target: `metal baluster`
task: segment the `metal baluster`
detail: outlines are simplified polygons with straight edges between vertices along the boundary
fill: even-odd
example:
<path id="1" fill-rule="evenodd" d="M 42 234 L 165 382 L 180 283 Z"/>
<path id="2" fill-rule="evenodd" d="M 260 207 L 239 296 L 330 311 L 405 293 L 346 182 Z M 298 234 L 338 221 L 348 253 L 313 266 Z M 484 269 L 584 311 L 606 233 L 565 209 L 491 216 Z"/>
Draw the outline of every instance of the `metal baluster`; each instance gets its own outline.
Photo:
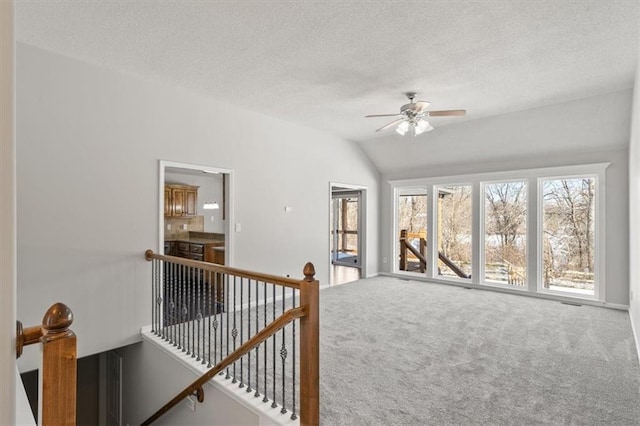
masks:
<path id="1" fill-rule="evenodd" d="M 196 305 L 196 296 L 197 284 L 194 288 L 195 274 L 196 268 L 190 266 L 190 271 L 188 284 L 191 289 L 192 294 L 191 296 L 189 308 L 191 312 L 190 313 L 190 321 L 189 321 L 191 328 L 191 348 L 192 352 L 191 357 L 195 359 L 195 339 L 196 335 L 195 328 L 196 323 L 194 313 Z"/>
<path id="2" fill-rule="evenodd" d="M 170 319 L 168 333 L 169 342 L 176 346 L 175 339 L 175 327 L 173 324 L 175 321 L 174 316 L 177 308 L 176 303 L 176 283 L 172 282 L 170 295 L 169 299 Z"/>
<path id="3" fill-rule="evenodd" d="M 276 398 L 277 394 L 276 393 L 276 336 L 274 333 L 271 337 L 273 343 L 272 350 L 273 348 L 272 358 L 273 366 L 272 364 L 273 370 L 272 368 L 273 396 L 272 395 L 273 400 L 271 405 L 272 409 L 277 407 Z M 273 314 L 272 321 L 275 321 L 276 315 L 276 285 L 272 283 L 273 295 Z"/>
<path id="4" fill-rule="evenodd" d="M 286 327 L 282 327 L 282 343 L 281 347 L 280 354 L 282 361 L 282 406 L 281 413 L 284 414 L 287 412 L 286 408 L 286 404 L 285 372 L 285 363 L 287 356 L 287 350 L 285 344 L 285 333 Z M 282 286 L 282 315 L 285 311 L 285 293 L 286 287 Z"/>
<path id="5" fill-rule="evenodd" d="M 156 278 L 156 266 L 157 260 L 153 258 L 152 263 L 152 292 L 151 296 L 152 304 L 151 302 L 152 310 L 152 327 L 151 332 L 155 334 L 155 288 L 157 283 Z"/>
<path id="6" fill-rule="evenodd" d="M 171 312 L 171 317 L 169 326 L 170 334 L 170 341 L 172 341 L 175 334 L 176 328 L 176 324 L 180 324 L 177 320 L 179 317 L 179 312 L 180 306 L 177 304 L 178 300 L 178 291 L 180 288 L 180 275 L 178 275 L 172 284 L 172 290 L 170 306 Z M 180 265 L 175 265 L 177 270 L 181 269 Z"/>
<path id="7" fill-rule="evenodd" d="M 264 396 L 262 401 L 265 403 L 268 402 L 267 391 L 267 353 L 268 345 L 266 339 L 263 347 L 264 371 Z M 263 311 L 264 315 L 263 321 L 266 328 L 267 322 L 267 284 L 265 280 L 263 287 L 264 291 L 264 307 Z"/>
<path id="8" fill-rule="evenodd" d="M 188 349 L 187 344 L 187 335 L 185 332 L 187 316 L 187 289 L 184 284 L 185 266 L 183 265 L 175 265 L 178 272 L 176 276 L 177 283 L 179 286 L 180 293 L 179 305 L 179 312 L 176 312 L 176 316 L 173 321 L 178 325 L 178 331 L 180 334 L 180 342 L 182 345 L 182 352 L 187 352 Z"/>
<path id="9" fill-rule="evenodd" d="M 221 362 L 224 358 L 223 351 L 223 345 L 224 323 L 224 316 L 222 312 L 220 314 L 220 353 L 220 358 Z M 220 288 L 220 284 L 221 286 L 224 282 L 224 278 L 223 274 L 220 274 L 221 280 L 223 282 L 219 282 L 217 283 L 216 292 L 216 300 L 218 299 L 218 295 Z M 222 371 L 217 374 L 222 375 L 225 373 Z M 216 312 L 217 310 L 217 303 L 216 305 Z M 228 329 L 228 325 L 227 323 L 227 327 Z"/>
<path id="10" fill-rule="evenodd" d="M 168 288 L 166 289 L 164 294 L 165 300 L 163 308 L 165 313 L 165 319 L 163 325 L 163 333 L 164 339 L 168 342 L 170 342 L 171 324 L 171 307 L 173 287 L 174 285 L 173 280 L 170 280 L 168 284 Z"/>
<path id="11" fill-rule="evenodd" d="M 226 312 L 227 319 L 226 336 L 226 355 L 229 356 L 229 323 L 230 325 L 229 318 L 229 308 L 228 304 L 229 298 L 228 294 L 229 288 L 228 277 L 225 273 L 223 281 L 223 293 L 222 304 L 221 306 L 223 310 L 221 313 L 221 315 Z M 230 379 L 230 370 L 228 366 L 226 369 L 226 374 L 225 379 Z M 216 305 L 216 311 L 218 306 Z"/>
<path id="12" fill-rule="evenodd" d="M 247 288 L 248 290 L 248 304 L 247 313 L 248 319 L 247 338 L 249 339 L 251 336 L 251 279 L 249 279 Z M 249 351 L 248 354 L 247 373 L 248 371 L 248 385 L 246 391 L 248 393 L 252 392 L 251 385 L 251 351 Z"/>
<path id="13" fill-rule="evenodd" d="M 291 420 L 297 420 L 296 409 L 296 339 L 296 324 L 297 320 L 292 321 L 292 387 L 292 411 Z M 292 308 L 296 308 L 296 290 L 292 288 Z"/>
<path id="14" fill-rule="evenodd" d="M 155 328 L 155 332 L 156 336 L 160 336 L 160 329 L 161 325 L 160 323 L 161 295 L 160 297 L 161 292 L 164 287 L 164 280 L 166 280 L 166 272 L 162 273 L 163 282 L 158 281 L 158 288 L 155 294 L 155 297 L 153 301 L 153 304 L 155 308 L 155 315 L 154 320 L 156 325 Z M 159 265 L 164 269 L 164 261 L 158 261 Z"/>
<path id="15" fill-rule="evenodd" d="M 194 325 L 197 329 L 197 336 L 194 330 L 194 337 L 196 337 L 196 361 L 200 361 L 200 330 L 201 324 L 202 314 L 200 310 L 201 292 L 201 278 L 200 274 L 201 270 L 198 268 L 194 268 L 195 294 L 195 299 L 194 310 L 197 307 L 195 320 Z"/>
<path id="16" fill-rule="evenodd" d="M 162 296 L 163 300 L 161 305 L 163 312 L 162 334 L 162 338 L 167 341 L 167 322 L 169 317 L 168 312 L 168 300 L 170 297 L 171 281 L 172 277 L 169 277 L 169 281 L 165 283 Z M 171 270 L 172 264 L 167 265 Z"/>
<path id="17" fill-rule="evenodd" d="M 233 347 L 233 351 L 237 350 L 236 349 L 236 340 L 238 332 L 236 325 L 236 293 L 237 289 L 236 276 L 233 276 L 233 285 L 234 289 L 233 296 L 233 327 L 232 331 Z M 237 383 L 236 368 L 236 361 L 233 364 L 233 374 L 232 383 Z"/>
<path id="18" fill-rule="evenodd" d="M 179 278 L 181 274 L 180 271 L 181 267 L 180 265 L 172 264 L 174 272 L 171 282 L 175 285 L 175 289 L 173 291 L 174 296 L 172 297 L 173 301 L 173 306 L 172 310 L 174 313 L 169 320 L 176 339 L 176 343 L 177 349 L 184 349 L 183 336 L 181 332 L 181 325 L 180 318 L 182 314 L 183 297 L 182 292 L 182 287 Z"/>
<path id="19" fill-rule="evenodd" d="M 260 345 L 255 347 L 256 370 L 255 390 L 254 397 L 260 397 L 259 388 L 259 351 Z M 259 305 L 258 301 L 259 297 L 258 295 L 259 289 L 259 285 L 258 280 L 255 281 L 256 299 L 256 310 L 255 314 L 256 320 L 256 334 L 260 331 L 259 325 Z"/>
<path id="20" fill-rule="evenodd" d="M 161 274 L 161 268 L 164 268 L 164 262 L 160 260 L 156 260 L 156 273 L 155 277 L 156 281 L 156 286 L 153 300 L 154 314 L 154 323 L 155 333 L 158 337 L 160 330 L 160 320 L 159 322 L 160 314 L 160 305 L 158 302 L 163 286 L 161 279 L 167 275 L 165 274 Z"/>
<path id="21" fill-rule="evenodd" d="M 218 364 L 218 316 L 214 314 L 213 321 L 213 365 Z M 213 278 L 214 283 L 214 287 L 213 291 L 217 294 L 218 280 L 218 275 L 214 273 Z M 211 342 L 208 343 L 211 344 Z"/>
<path id="22" fill-rule="evenodd" d="M 202 354 L 201 363 L 206 365 L 206 350 L 205 341 L 207 333 L 209 329 L 205 320 L 204 321 L 204 316 L 208 314 L 210 318 L 210 309 L 209 294 L 210 296 L 209 282 L 207 278 L 208 272 L 202 269 L 201 273 L 202 299 L 201 303 L 203 319 L 202 330 Z"/>
<path id="23" fill-rule="evenodd" d="M 212 275 L 211 271 L 208 271 L 208 278 L 207 282 L 210 283 L 207 285 L 208 293 L 209 314 L 208 319 L 208 337 L 207 341 L 208 349 L 208 361 L 207 368 L 212 368 L 211 359 L 211 335 L 212 319 L 212 315 L 215 320 L 215 313 L 212 309 L 212 294 L 213 292 L 211 288 L 213 283 L 215 287 L 215 280 L 217 276 L 213 275 L 213 282 L 212 279 Z"/>
<path id="24" fill-rule="evenodd" d="M 243 294 L 244 282 L 244 278 L 241 277 L 240 284 L 240 345 L 244 344 L 243 343 L 243 333 L 244 329 L 243 322 L 243 301 L 244 299 Z M 244 380 L 243 373 L 243 357 L 239 358 L 240 364 L 240 383 L 239 387 L 242 388 L 244 387 L 243 378 Z"/>
<path id="25" fill-rule="evenodd" d="M 190 286 L 186 284 L 185 277 L 182 277 L 183 285 L 185 288 L 185 296 L 183 312 L 183 317 L 184 321 L 183 323 L 183 327 L 186 331 L 185 335 L 186 339 L 185 344 L 186 342 L 186 355 L 191 355 L 189 343 L 190 342 L 189 323 L 187 322 L 189 313 L 189 307 L 191 290 Z"/>

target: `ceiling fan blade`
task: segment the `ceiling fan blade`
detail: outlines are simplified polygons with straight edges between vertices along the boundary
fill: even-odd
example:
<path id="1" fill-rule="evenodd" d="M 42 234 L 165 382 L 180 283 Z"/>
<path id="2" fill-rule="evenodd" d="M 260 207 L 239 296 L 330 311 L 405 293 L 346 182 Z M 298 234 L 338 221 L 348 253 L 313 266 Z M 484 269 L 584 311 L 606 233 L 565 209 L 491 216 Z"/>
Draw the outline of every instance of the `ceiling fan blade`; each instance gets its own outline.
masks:
<path id="1" fill-rule="evenodd" d="M 445 116 L 463 116 L 466 114 L 466 110 L 442 110 L 440 111 L 430 111 L 429 110 L 428 115 L 432 117 Z"/>
<path id="2" fill-rule="evenodd" d="M 370 115 L 366 115 L 365 118 L 380 117 L 388 117 L 399 116 L 403 114 L 394 113 L 396 114 L 382 114 Z"/>
<path id="3" fill-rule="evenodd" d="M 383 126 L 376 130 L 376 132 L 378 132 L 386 129 L 400 123 L 401 122 L 405 120 L 404 118 L 400 118 L 400 119 L 395 120 Z"/>
<path id="4" fill-rule="evenodd" d="M 414 103 L 415 107 L 414 111 L 417 113 L 421 113 L 423 112 L 429 107 L 430 103 L 429 101 L 417 101 Z"/>

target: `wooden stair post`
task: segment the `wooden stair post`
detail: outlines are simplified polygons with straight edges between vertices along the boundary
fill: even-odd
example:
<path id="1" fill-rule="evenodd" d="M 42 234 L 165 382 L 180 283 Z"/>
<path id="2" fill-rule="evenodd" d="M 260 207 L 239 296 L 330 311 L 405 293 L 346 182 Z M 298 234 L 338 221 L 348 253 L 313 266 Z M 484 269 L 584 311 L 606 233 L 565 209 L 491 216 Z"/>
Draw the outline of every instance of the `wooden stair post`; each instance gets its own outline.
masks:
<path id="1" fill-rule="evenodd" d="M 39 393 L 38 424 L 45 426 L 76 426 L 77 357 L 76 346 L 76 335 L 69 328 L 73 321 L 73 314 L 70 308 L 62 303 L 56 303 L 47 310 L 43 318 L 41 326 L 23 328 L 22 323 L 17 320 L 16 329 L 16 359 L 21 356 L 25 346 L 37 343 L 41 344 L 42 359 L 39 371 Z"/>
<path id="2" fill-rule="evenodd" d="M 306 315 L 300 318 L 300 426 L 318 426 L 320 417 L 319 408 L 319 282 L 314 279 L 315 269 L 312 263 L 307 263 L 304 268 L 305 279 L 300 282 L 300 307 L 307 307 Z"/>

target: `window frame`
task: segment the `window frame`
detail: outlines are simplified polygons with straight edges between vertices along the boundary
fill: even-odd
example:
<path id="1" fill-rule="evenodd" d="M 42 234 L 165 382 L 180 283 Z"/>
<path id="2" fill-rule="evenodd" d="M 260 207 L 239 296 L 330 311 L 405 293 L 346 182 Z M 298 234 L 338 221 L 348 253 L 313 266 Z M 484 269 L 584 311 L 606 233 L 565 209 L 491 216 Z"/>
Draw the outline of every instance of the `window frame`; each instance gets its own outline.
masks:
<path id="1" fill-rule="evenodd" d="M 604 200 L 605 195 L 604 186 L 605 172 L 602 170 L 597 172 L 568 175 L 558 175 L 544 176 L 537 178 L 538 192 L 537 196 L 539 201 L 538 206 L 538 226 L 537 263 L 538 273 L 537 288 L 537 292 L 542 294 L 557 295 L 565 297 L 574 297 L 584 299 L 597 300 L 604 301 L 604 286 L 600 285 L 603 277 L 604 267 L 604 243 L 601 236 L 602 232 L 606 224 L 604 216 L 605 215 Z M 549 180 L 574 179 L 583 179 L 590 178 L 595 179 L 594 210 L 595 219 L 594 224 L 594 295 L 574 294 L 569 292 L 549 289 L 544 288 L 544 239 L 543 235 L 544 229 L 544 187 L 543 182 Z"/>
<path id="2" fill-rule="evenodd" d="M 542 295 L 556 299 L 578 299 L 604 302 L 606 295 L 606 241 L 603 236 L 606 228 L 606 170 L 610 162 L 491 172 L 407 179 L 389 180 L 391 217 L 390 236 L 392 264 L 390 270 L 393 275 L 422 280 L 511 292 L 518 294 L 525 293 Z M 594 177 L 596 181 L 594 238 L 595 236 L 594 296 L 584 295 L 544 289 L 542 281 L 543 258 L 542 253 L 542 228 L 543 222 L 541 190 L 543 180 L 574 177 Z M 472 189 L 472 275 L 471 280 L 438 276 L 433 266 L 437 256 L 434 251 L 437 244 L 433 238 L 429 238 L 427 248 L 428 262 L 425 274 L 418 274 L 399 270 L 399 248 L 396 234 L 398 229 L 398 197 L 402 190 L 410 188 L 421 188 L 427 191 L 428 221 L 428 229 L 435 230 L 437 225 L 436 208 L 437 198 L 432 196 L 438 187 L 449 185 L 470 185 Z M 484 281 L 485 265 L 484 247 L 485 243 L 485 207 L 484 188 L 485 184 L 507 182 L 509 181 L 525 181 L 527 186 L 526 275 L 526 285 L 521 288 L 507 284 L 489 283 Z"/>
<path id="3" fill-rule="evenodd" d="M 480 248 L 480 253 L 481 257 L 479 283 L 484 286 L 491 287 L 505 288 L 517 291 L 529 291 L 529 287 L 530 279 L 529 272 L 531 265 L 529 254 L 532 251 L 529 246 L 530 235 L 529 230 L 529 226 L 531 218 L 530 205 L 530 190 L 531 186 L 529 177 L 518 178 L 491 180 L 480 180 L 480 194 L 478 194 L 481 201 L 480 206 L 481 212 L 479 224 L 481 241 Z M 509 284 L 491 281 L 486 281 L 486 200 L 485 193 L 487 185 L 506 183 L 511 183 L 513 182 L 523 182 L 525 186 L 526 200 L 526 210 L 525 217 L 526 225 L 525 236 L 526 240 L 525 245 L 525 267 L 526 273 L 524 286 L 520 287 Z"/>

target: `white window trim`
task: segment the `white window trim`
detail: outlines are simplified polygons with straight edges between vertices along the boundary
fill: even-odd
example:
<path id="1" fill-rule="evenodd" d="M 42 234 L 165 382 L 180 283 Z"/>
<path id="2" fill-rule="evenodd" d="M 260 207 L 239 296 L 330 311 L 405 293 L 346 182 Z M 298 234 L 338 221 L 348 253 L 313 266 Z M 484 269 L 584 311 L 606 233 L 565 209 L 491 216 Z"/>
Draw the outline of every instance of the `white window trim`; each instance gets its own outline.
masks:
<path id="1" fill-rule="evenodd" d="M 500 290 L 504 289 L 543 295 L 560 300 L 572 299 L 589 300 L 604 302 L 606 298 L 606 242 L 603 236 L 606 224 L 606 170 L 610 163 L 588 164 L 458 175 L 394 180 L 387 181 L 391 188 L 390 194 L 392 198 L 390 201 L 392 222 L 390 232 L 392 248 L 392 259 L 398 259 L 399 255 L 397 240 L 398 218 L 398 197 L 401 188 L 413 187 L 426 189 L 428 197 L 428 228 L 434 231 L 437 222 L 434 214 L 435 204 L 434 190 L 439 186 L 457 184 L 454 182 L 472 186 L 472 280 L 442 277 L 434 275 L 435 239 L 429 238 L 428 247 L 430 263 L 425 274 L 421 276 L 431 281 L 475 286 Z M 544 179 L 573 177 L 594 176 L 597 180 L 596 203 L 595 208 L 598 219 L 595 225 L 595 251 L 596 261 L 594 277 L 594 296 L 585 295 L 541 289 L 541 270 L 542 266 L 540 229 L 542 225 L 542 208 L 539 183 Z M 488 283 L 484 281 L 484 184 L 504 181 L 527 181 L 527 284 L 523 289 L 506 284 Z M 416 277 L 415 273 L 400 271 L 398 263 L 394 260 L 391 271 L 394 275 Z"/>
<path id="2" fill-rule="evenodd" d="M 480 268 L 480 274 L 478 278 L 480 284 L 484 286 L 510 289 L 516 291 L 529 291 L 529 284 L 530 280 L 529 273 L 530 265 L 529 252 L 531 251 L 529 248 L 529 224 L 531 219 L 530 206 L 530 179 L 526 178 L 508 178 L 510 179 L 484 180 L 480 182 L 480 190 L 478 195 L 480 206 L 480 215 L 478 225 L 481 231 L 480 234 L 481 241 L 480 250 L 481 261 Z M 485 211 L 486 205 L 485 194 L 486 186 L 498 183 L 509 183 L 512 182 L 524 182 L 526 189 L 527 201 L 526 199 L 527 208 L 525 220 L 526 220 L 525 267 L 527 272 L 525 286 L 521 287 L 485 280 L 486 268 L 486 252 Z"/>
<path id="3" fill-rule="evenodd" d="M 602 235 L 606 225 L 606 220 L 605 215 L 606 209 L 605 196 L 606 178 L 605 167 L 588 173 L 571 175 L 543 176 L 537 178 L 538 217 L 537 222 L 538 231 L 537 257 L 536 261 L 538 278 L 536 291 L 543 294 L 558 295 L 583 299 L 588 299 L 600 301 L 604 301 L 606 293 L 605 290 L 606 286 L 600 284 L 604 281 L 606 264 L 605 259 L 605 242 Z M 596 260 L 594 267 L 594 295 L 587 295 L 573 294 L 569 292 L 549 289 L 545 289 L 543 283 L 543 240 L 542 235 L 544 215 L 543 214 L 543 187 L 542 182 L 546 180 L 561 179 L 586 178 L 594 178 L 596 182 L 594 209 L 597 219 L 594 225 L 594 257 Z"/>

